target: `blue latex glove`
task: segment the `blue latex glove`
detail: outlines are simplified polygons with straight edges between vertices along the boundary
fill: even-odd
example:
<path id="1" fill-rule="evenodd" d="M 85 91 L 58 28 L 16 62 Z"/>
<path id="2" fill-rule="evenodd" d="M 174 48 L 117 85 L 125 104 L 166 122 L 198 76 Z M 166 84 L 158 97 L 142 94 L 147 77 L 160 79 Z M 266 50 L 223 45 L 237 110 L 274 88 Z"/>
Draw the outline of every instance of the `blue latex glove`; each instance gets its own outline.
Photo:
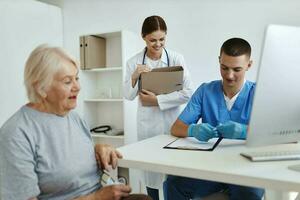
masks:
<path id="1" fill-rule="evenodd" d="M 216 137 L 218 137 L 218 133 L 215 127 L 214 127 L 207 123 L 204 123 L 200 124 L 191 124 L 188 129 L 188 136 L 190 137 L 194 137 L 200 141 L 204 141 L 206 142 L 210 139 Z"/>
<path id="2" fill-rule="evenodd" d="M 216 128 L 218 132 L 219 132 L 221 136 L 225 138 L 236 139 L 246 139 L 247 129 L 247 125 L 246 125 L 231 121 L 228 121 L 224 123 L 217 126 Z"/>

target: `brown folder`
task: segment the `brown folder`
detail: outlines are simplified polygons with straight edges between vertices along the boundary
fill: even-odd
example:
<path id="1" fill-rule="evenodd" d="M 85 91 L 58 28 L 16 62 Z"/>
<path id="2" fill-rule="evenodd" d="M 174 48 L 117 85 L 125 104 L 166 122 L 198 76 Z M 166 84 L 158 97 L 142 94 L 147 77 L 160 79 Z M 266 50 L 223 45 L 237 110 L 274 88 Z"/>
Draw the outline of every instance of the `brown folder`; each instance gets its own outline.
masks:
<path id="1" fill-rule="evenodd" d="M 152 72 L 143 73 L 141 74 L 139 82 L 139 90 L 145 89 L 154 93 L 157 95 L 162 94 L 167 94 L 176 91 L 182 90 L 183 88 L 183 67 L 181 66 L 171 66 L 169 67 L 156 68 L 151 71 Z"/>
<path id="2" fill-rule="evenodd" d="M 89 35 L 87 36 L 81 36 L 80 39 L 80 57 L 81 69 L 86 69 L 101 68 L 106 67 L 106 42 L 105 38 L 98 37 L 98 36 Z"/>

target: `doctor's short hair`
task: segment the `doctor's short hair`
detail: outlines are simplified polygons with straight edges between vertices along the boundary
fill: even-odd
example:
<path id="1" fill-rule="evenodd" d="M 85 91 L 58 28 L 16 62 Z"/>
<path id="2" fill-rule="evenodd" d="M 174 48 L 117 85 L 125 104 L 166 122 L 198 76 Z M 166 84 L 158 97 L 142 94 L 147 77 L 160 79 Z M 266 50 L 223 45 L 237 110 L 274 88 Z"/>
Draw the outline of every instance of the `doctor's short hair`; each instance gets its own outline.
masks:
<path id="1" fill-rule="evenodd" d="M 167 33 L 167 26 L 163 18 L 159 16 L 155 15 L 151 16 L 150 16 L 145 19 L 142 26 L 142 31 L 141 31 L 143 39 L 146 35 L 150 34 L 155 31 L 160 30 L 166 33 Z"/>
<path id="2" fill-rule="evenodd" d="M 220 51 L 220 57 L 222 53 L 225 53 L 226 55 L 236 57 L 236 56 L 247 55 L 250 59 L 251 55 L 251 47 L 249 43 L 245 40 L 241 38 L 233 38 L 226 40 L 223 44 Z"/>
<path id="3" fill-rule="evenodd" d="M 59 47 L 53 47 L 46 44 L 42 44 L 35 48 L 31 53 L 25 64 L 24 77 L 24 82 L 26 89 L 28 99 L 32 103 L 36 103 L 41 101 L 41 97 L 44 96 L 51 85 L 55 74 L 59 71 L 65 62 L 71 62 L 77 69 L 79 65 L 75 58 L 63 49 Z"/>

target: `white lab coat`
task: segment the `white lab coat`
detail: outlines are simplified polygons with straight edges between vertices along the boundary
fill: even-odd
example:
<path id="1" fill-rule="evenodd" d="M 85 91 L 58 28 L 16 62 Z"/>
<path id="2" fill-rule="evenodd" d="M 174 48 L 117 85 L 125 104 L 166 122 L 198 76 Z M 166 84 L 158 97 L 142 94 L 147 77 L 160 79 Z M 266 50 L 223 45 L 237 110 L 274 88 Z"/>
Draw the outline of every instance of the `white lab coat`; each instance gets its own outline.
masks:
<path id="1" fill-rule="evenodd" d="M 170 134 L 170 129 L 172 125 L 175 121 L 180 113 L 180 105 L 187 103 L 193 92 L 189 72 L 185 65 L 183 56 L 173 51 L 166 49 L 169 57 L 169 66 L 181 66 L 184 68 L 183 85 L 183 90 L 174 92 L 167 94 L 157 96 L 159 106 L 157 107 L 154 106 L 150 107 L 142 106 L 141 101 L 138 101 L 137 118 L 137 132 L 139 141 L 145 139 L 158 135 L 163 134 Z M 124 86 L 123 91 L 125 99 L 132 100 L 138 95 L 138 82 L 133 89 L 132 84 L 131 76 L 136 69 L 137 64 L 142 64 L 145 49 L 128 60 L 127 65 Z M 153 188 L 159 188 L 163 180 L 163 175 L 156 173 L 151 173 L 147 172 L 149 173 L 145 173 L 145 182 L 146 186 Z M 151 66 L 151 60 L 146 55 L 145 60 L 145 64 L 151 69 L 159 67 L 167 67 L 168 65 L 167 56 L 164 50 L 163 51 L 160 63 L 158 66 Z"/>

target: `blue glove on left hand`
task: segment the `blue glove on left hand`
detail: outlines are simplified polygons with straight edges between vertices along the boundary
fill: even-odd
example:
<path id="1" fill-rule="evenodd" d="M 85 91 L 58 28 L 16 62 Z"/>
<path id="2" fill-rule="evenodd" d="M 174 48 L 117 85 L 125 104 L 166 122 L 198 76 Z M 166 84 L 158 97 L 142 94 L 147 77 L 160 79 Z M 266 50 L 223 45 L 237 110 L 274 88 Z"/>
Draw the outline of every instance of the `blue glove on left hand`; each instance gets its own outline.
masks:
<path id="1" fill-rule="evenodd" d="M 203 123 L 199 124 L 191 124 L 188 129 L 188 137 L 194 137 L 198 139 L 199 141 L 203 141 L 207 142 L 210 139 L 216 137 L 218 137 L 217 129 L 216 131 L 215 127 L 214 127 L 207 123 Z"/>
<path id="2" fill-rule="evenodd" d="M 231 121 L 228 121 L 224 123 L 219 125 L 216 127 L 218 132 L 220 133 L 222 137 L 226 138 L 235 139 L 246 139 L 247 129 L 247 125 L 246 125 Z"/>

